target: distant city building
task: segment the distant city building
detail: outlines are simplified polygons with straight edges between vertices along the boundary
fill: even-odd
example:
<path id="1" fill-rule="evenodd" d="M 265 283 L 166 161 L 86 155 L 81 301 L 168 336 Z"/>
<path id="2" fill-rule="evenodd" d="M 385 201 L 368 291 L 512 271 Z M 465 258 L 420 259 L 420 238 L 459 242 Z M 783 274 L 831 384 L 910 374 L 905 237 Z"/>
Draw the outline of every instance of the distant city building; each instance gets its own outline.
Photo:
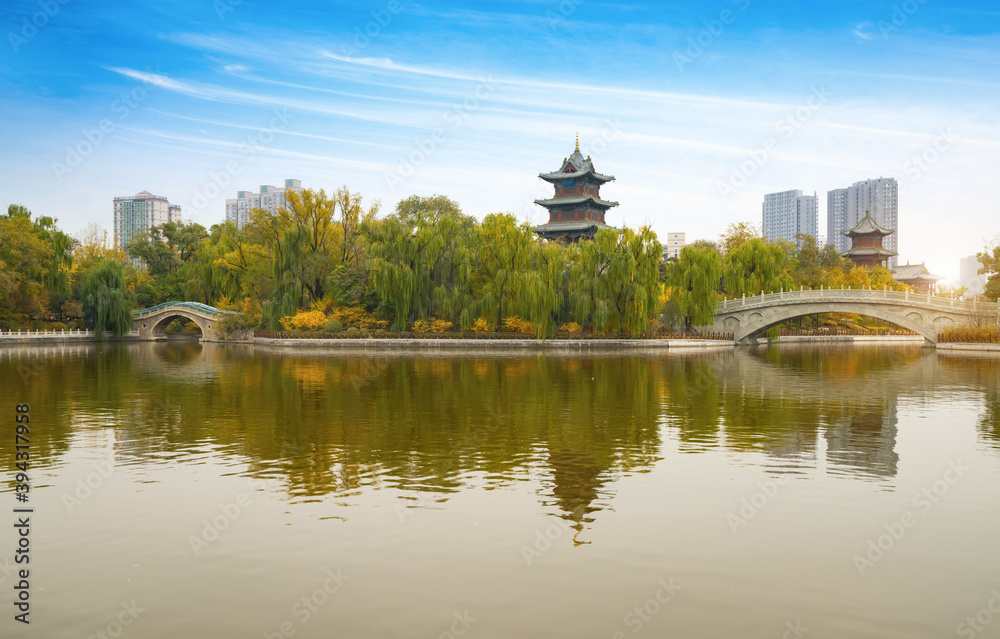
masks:
<path id="1" fill-rule="evenodd" d="M 890 269 L 894 279 L 908 285 L 917 293 L 935 293 L 937 282 L 944 278 L 940 276 L 934 275 L 926 268 L 925 264 L 921 263 L 916 265 L 907 264 L 902 266 L 895 266 Z"/>
<path id="2" fill-rule="evenodd" d="M 663 259 L 678 259 L 680 252 L 686 244 L 685 239 L 685 233 L 667 233 L 667 241 L 663 251 Z"/>
<path id="3" fill-rule="evenodd" d="M 960 260 L 960 276 L 958 286 L 967 288 L 967 295 L 980 295 L 984 293 L 987 280 L 986 274 L 979 274 L 978 271 L 982 265 L 979 261 L 977 256 L 973 255 Z"/>
<path id="4" fill-rule="evenodd" d="M 858 224 L 867 211 L 879 226 L 897 231 L 892 235 L 887 237 L 885 247 L 895 254 L 889 261 L 889 266 L 895 266 L 898 249 L 898 182 L 893 178 L 879 178 L 857 182 L 847 189 L 836 189 L 828 192 L 827 223 L 827 241 L 835 245 L 838 251 L 844 254 L 850 247 L 850 243 L 844 233 Z"/>
<path id="5" fill-rule="evenodd" d="M 560 168 L 556 172 L 538 174 L 540 178 L 554 185 L 555 189 L 554 198 L 534 201 L 548 210 L 549 222 L 535 227 L 535 233 L 546 239 L 562 239 L 575 242 L 581 239 L 592 239 L 598 230 L 609 226 L 605 222 L 605 214 L 608 209 L 618 206 L 617 202 L 600 199 L 600 186 L 614 180 L 614 176 L 597 173 L 590 158 L 584 158 L 579 149 L 579 138 L 574 153 L 564 160 Z"/>
<path id="6" fill-rule="evenodd" d="M 852 261 L 857 267 L 873 268 L 879 266 L 888 266 L 889 261 L 898 255 L 893 251 L 884 247 L 884 238 L 889 237 L 893 234 L 893 230 L 881 226 L 867 213 L 859 223 L 843 234 L 849 239 L 850 247 L 841 254 Z"/>
<path id="7" fill-rule="evenodd" d="M 828 191 L 827 212 L 827 242 L 834 245 L 839 253 L 848 250 L 850 242 L 842 233 L 854 225 L 847 225 L 847 206 L 848 188 Z"/>
<path id="8" fill-rule="evenodd" d="M 232 222 L 240 229 L 249 223 L 249 214 L 251 210 L 262 209 L 272 213 L 277 213 L 280 208 L 287 208 L 288 204 L 287 195 L 291 190 L 301 194 L 303 190 L 300 179 L 285 179 L 283 188 L 267 185 L 261 185 L 259 193 L 247 191 L 238 191 L 236 199 L 226 199 L 226 220 Z"/>
<path id="9" fill-rule="evenodd" d="M 168 222 L 181 222 L 181 207 L 177 205 L 170 205 L 166 197 L 154 195 L 147 191 L 143 191 L 133 196 L 122 196 L 113 198 L 114 242 L 116 247 L 124 249 L 133 241 L 137 235 L 150 231 L 154 226 L 158 226 Z"/>
<path id="10" fill-rule="evenodd" d="M 804 196 L 802 190 L 791 190 L 777 193 L 766 194 L 762 208 L 762 223 L 763 235 L 770 240 L 786 239 L 795 242 L 795 234 L 802 233 L 816 238 L 818 231 L 818 199 L 816 195 L 810 196 Z"/>

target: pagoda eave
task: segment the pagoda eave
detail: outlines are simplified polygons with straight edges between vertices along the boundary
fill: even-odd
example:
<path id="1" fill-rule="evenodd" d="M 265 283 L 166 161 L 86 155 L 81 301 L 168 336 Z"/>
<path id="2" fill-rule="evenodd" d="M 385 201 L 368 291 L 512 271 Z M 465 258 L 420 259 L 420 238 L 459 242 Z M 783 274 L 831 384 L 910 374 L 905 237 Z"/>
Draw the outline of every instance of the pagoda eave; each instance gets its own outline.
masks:
<path id="1" fill-rule="evenodd" d="M 535 200 L 534 203 L 547 208 L 565 205 L 577 205 L 587 203 L 591 203 L 600 208 L 606 209 L 618 206 L 618 202 L 604 200 L 590 196 L 576 196 L 572 197 L 557 198 L 540 200 Z"/>
<path id="2" fill-rule="evenodd" d="M 605 175 L 590 170 L 571 173 L 562 173 L 558 172 L 548 173 L 540 173 L 538 177 L 552 184 L 569 179 L 575 179 L 587 176 L 602 184 L 615 180 L 615 176 Z"/>

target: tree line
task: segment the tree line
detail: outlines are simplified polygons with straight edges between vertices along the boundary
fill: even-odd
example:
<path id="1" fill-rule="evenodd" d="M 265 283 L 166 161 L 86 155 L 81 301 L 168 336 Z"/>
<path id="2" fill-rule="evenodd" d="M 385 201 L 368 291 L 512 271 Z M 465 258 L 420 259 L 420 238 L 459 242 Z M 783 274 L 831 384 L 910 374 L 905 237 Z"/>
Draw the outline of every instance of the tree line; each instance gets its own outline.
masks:
<path id="1" fill-rule="evenodd" d="M 74 239 L 59 229 L 55 218 L 36 217 L 21 205 L 11 205 L 0 221 L 0 321 L 10 326 L 40 320 L 73 321 L 120 338 L 131 329 L 131 310 L 170 301 L 195 301 L 240 312 L 245 326 L 278 330 L 303 311 L 321 318 L 372 317 L 396 332 L 432 322 L 446 330 L 499 330 L 514 325 L 542 337 L 563 330 L 642 335 L 659 325 L 688 329 L 710 324 L 719 299 L 804 287 L 884 287 L 905 289 L 885 268 L 857 269 L 830 245 L 820 248 L 812 236 L 798 235 L 795 241 L 767 241 L 752 224 L 733 224 L 715 241 L 700 240 L 683 248 L 678 259 L 662 260 L 662 246 L 651 228 L 600 229 L 592 241 L 565 243 L 540 240 L 530 226 L 508 213 L 492 213 L 478 221 L 445 196 L 410 196 L 384 216 L 377 201 L 366 205 L 361 195 L 343 187 L 328 196 L 323 190 L 289 193 L 288 206 L 275 213 L 257 209 L 242 229 L 228 222 L 206 228 L 196 223 L 166 223 L 136 237 L 125 249 L 116 248 L 101 229 L 92 227 Z M 999 258 L 983 252 L 980 259 L 992 275 L 989 290 L 997 295 Z"/>

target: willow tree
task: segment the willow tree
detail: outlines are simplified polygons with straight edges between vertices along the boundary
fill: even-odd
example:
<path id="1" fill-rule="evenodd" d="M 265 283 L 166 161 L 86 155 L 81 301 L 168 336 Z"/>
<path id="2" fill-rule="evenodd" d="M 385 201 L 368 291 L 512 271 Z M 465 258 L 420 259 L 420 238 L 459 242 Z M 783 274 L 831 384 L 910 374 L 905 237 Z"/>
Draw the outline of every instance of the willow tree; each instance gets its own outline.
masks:
<path id="1" fill-rule="evenodd" d="M 695 244 L 683 247 L 677 261 L 667 267 L 667 284 L 670 294 L 670 298 L 676 306 L 678 314 L 684 319 L 686 330 L 696 326 L 708 326 L 714 322 L 714 315 L 718 301 L 718 288 L 722 273 L 722 262 L 717 250 L 709 246 Z"/>
<path id="2" fill-rule="evenodd" d="M 566 267 L 565 250 L 560 244 L 550 242 L 532 244 L 530 265 L 523 281 L 518 303 L 521 312 L 535 327 L 537 337 L 542 338 L 555 332 L 557 323 L 557 316 L 563 301 L 563 283 Z"/>
<path id="3" fill-rule="evenodd" d="M 500 328 L 506 308 L 516 305 L 526 283 L 526 274 L 535 240 L 533 231 L 527 223 L 519 224 L 511 213 L 495 213 L 486 216 L 477 229 L 475 275 L 480 294 L 481 312 L 495 319 L 494 328 Z"/>
<path id="4" fill-rule="evenodd" d="M 602 288 L 613 311 L 612 321 L 617 323 L 619 331 L 632 335 L 644 334 L 648 331 L 650 318 L 658 312 L 659 298 L 659 264 L 662 258 L 662 246 L 655 234 L 647 225 L 636 231 L 627 227 L 619 232 L 602 228 L 595 237 L 594 243 L 603 245 L 601 251 L 610 257 L 602 277 Z"/>
<path id="5" fill-rule="evenodd" d="M 793 280 L 789 272 L 791 265 L 783 248 L 760 238 L 751 238 L 727 253 L 723 259 L 723 273 L 726 291 L 730 296 L 755 295 L 762 292 L 767 293 L 776 292 L 780 289 L 789 290 L 793 285 Z"/>
<path id="6" fill-rule="evenodd" d="M 371 276 L 371 283 L 383 306 L 393 310 L 395 318 L 392 330 L 401 330 L 417 319 L 426 318 L 431 310 L 433 286 L 431 264 L 441 248 L 441 238 L 436 235 L 433 225 L 421 217 L 412 221 L 403 219 L 398 216 L 390 216 L 385 219 L 367 223 L 363 226 Z"/>
<path id="7" fill-rule="evenodd" d="M 87 323 L 95 330 L 96 339 L 103 340 L 108 332 L 116 339 L 121 339 L 132 330 L 131 310 L 134 305 L 134 297 L 127 292 L 125 266 L 121 263 L 109 260 L 101 260 L 88 269 L 81 278 L 79 292 Z"/>
<path id="8" fill-rule="evenodd" d="M 602 294 L 601 285 L 601 277 L 607 266 L 608 257 L 602 250 L 602 244 L 592 241 L 578 243 L 570 247 L 568 257 L 571 265 L 569 283 L 569 300 L 577 321 L 584 331 L 603 328 L 608 322 L 610 315 L 608 304 Z"/>

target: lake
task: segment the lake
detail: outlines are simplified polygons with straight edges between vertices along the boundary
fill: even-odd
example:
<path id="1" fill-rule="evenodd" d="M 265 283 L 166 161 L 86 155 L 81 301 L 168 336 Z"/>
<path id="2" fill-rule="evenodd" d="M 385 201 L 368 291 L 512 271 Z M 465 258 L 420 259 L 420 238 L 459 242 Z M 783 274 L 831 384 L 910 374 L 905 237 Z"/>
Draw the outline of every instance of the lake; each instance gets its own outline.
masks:
<path id="1" fill-rule="evenodd" d="M 913 346 L 788 346 L 620 357 L 519 356 L 355 357 L 178 340 L 162 343 L 5 347 L 0 350 L 0 404 L 10 417 L 8 435 L 0 439 L 5 466 L 0 581 L 9 602 L 16 584 L 13 469 L 15 405 L 31 404 L 31 627 L 4 618 L 2 636 L 167 638 L 190 637 L 582 638 L 665 637 L 719 638 L 1000 636 L 1000 589 L 1000 359 L 962 357 Z"/>

